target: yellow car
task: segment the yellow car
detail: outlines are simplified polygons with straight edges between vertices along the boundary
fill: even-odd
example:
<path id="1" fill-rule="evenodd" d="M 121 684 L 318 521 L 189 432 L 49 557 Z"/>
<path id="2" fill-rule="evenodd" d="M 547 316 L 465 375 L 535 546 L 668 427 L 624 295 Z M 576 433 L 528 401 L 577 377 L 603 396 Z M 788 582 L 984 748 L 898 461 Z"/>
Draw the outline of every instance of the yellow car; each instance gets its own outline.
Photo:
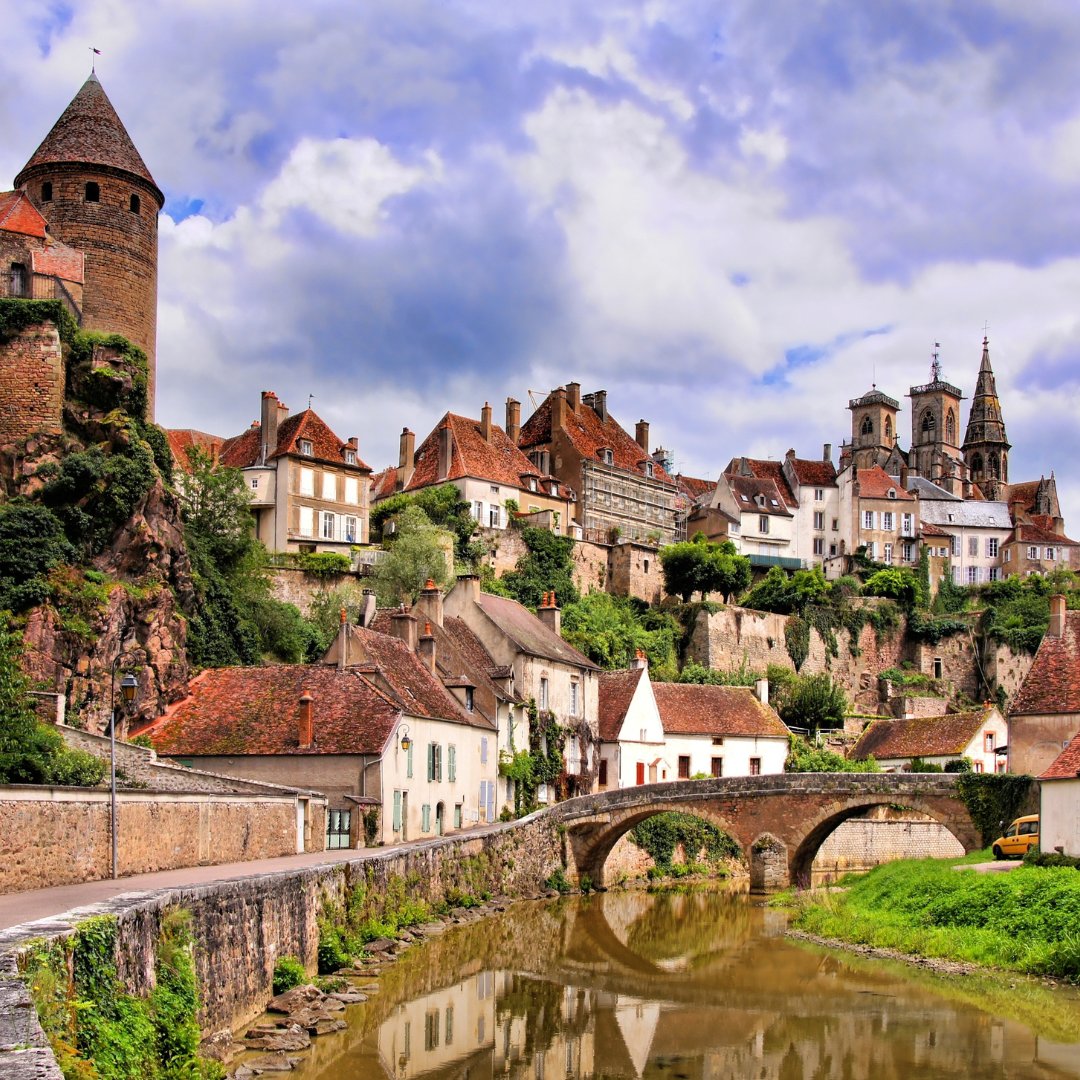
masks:
<path id="1" fill-rule="evenodd" d="M 992 844 L 992 852 L 995 859 L 1001 859 L 1013 857 L 1023 858 L 1029 848 L 1039 844 L 1039 815 L 1029 815 L 1015 819 L 998 839 Z"/>

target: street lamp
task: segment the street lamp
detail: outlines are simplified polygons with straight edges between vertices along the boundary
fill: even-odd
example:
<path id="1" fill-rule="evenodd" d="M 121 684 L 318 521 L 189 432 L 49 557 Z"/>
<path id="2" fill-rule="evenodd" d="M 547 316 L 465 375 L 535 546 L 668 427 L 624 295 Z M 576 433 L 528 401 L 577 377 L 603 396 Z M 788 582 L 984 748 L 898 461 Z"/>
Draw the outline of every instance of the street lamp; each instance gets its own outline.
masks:
<path id="1" fill-rule="evenodd" d="M 409 732 L 408 725 L 402 724 L 399 729 L 400 739 L 399 745 L 403 751 L 408 752 L 412 742 Z"/>
<path id="2" fill-rule="evenodd" d="M 120 659 L 118 655 L 111 668 L 110 718 L 110 810 L 112 879 L 118 878 L 118 830 L 116 784 L 116 706 L 115 702 L 116 674 Z M 121 679 L 121 691 L 124 702 L 129 703 L 133 701 L 138 687 L 138 682 L 134 675 L 127 671 Z"/>

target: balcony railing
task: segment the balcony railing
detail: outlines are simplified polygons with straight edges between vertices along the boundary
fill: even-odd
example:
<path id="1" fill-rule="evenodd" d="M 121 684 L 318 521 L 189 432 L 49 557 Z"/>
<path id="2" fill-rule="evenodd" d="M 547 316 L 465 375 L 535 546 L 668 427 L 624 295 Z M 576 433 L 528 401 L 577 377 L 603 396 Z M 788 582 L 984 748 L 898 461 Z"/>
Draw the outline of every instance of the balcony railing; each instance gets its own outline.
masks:
<path id="1" fill-rule="evenodd" d="M 80 326 L 82 323 L 82 312 L 68 288 L 58 276 L 37 273 L 22 275 L 10 272 L 0 275 L 0 298 L 35 300 L 57 300 L 62 303 Z"/>

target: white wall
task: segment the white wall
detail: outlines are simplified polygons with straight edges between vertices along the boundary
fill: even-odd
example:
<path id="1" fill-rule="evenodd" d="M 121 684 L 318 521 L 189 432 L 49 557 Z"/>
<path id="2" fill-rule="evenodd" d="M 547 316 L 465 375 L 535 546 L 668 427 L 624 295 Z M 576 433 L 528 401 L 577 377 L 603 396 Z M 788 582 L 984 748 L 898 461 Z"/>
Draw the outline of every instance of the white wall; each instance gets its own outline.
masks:
<path id="1" fill-rule="evenodd" d="M 1080 857 L 1080 778 L 1045 780 L 1041 782 L 1040 849 L 1045 852 L 1053 852 L 1059 845 L 1067 856 Z"/>
<path id="2" fill-rule="evenodd" d="M 670 779 L 678 778 L 678 758 L 685 755 L 690 757 L 690 776 L 700 773 L 712 775 L 712 758 L 722 758 L 722 776 L 751 776 L 750 758 L 759 758 L 761 763 L 760 775 L 782 774 L 789 747 L 788 740 L 783 737 L 724 736 L 722 745 L 714 745 L 711 736 L 668 735 L 666 746 L 666 755 L 673 769 Z"/>

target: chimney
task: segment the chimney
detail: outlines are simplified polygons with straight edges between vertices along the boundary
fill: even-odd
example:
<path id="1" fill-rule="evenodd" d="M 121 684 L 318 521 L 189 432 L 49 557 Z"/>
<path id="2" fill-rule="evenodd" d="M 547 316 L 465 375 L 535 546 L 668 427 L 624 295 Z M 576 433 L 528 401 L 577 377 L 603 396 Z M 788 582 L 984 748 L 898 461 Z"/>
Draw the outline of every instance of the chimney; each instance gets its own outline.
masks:
<path id="1" fill-rule="evenodd" d="M 358 624 L 362 627 L 367 628 L 371 626 L 376 614 L 377 605 L 376 596 L 373 590 L 369 589 L 364 589 L 362 595 Z"/>
<path id="2" fill-rule="evenodd" d="M 901 464 L 899 479 L 901 488 L 906 492 L 909 478 L 909 467 L 905 464 Z"/>
<path id="3" fill-rule="evenodd" d="M 635 670 L 646 669 L 648 666 L 648 661 L 646 655 L 643 650 L 637 648 L 634 659 L 630 662 L 630 669 Z"/>
<path id="4" fill-rule="evenodd" d="M 463 574 L 458 576 L 456 587 L 462 589 L 463 593 L 467 601 L 478 602 L 481 592 L 480 585 L 480 577 L 476 574 Z"/>
<path id="5" fill-rule="evenodd" d="M 521 407 L 520 402 L 515 399 L 508 397 L 506 401 L 505 424 L 505 430 L 509 439 L 516 445 L 520 435 L 520 419 Z"/>
<path id="6" fill-rule="evenodd" d="M 789 448 L 785 455 L 785 460 L 792 461 L 796 460 L 796 453 L 794 448 Z"/>
<path id="7" fill-rule="evenodd" d="M 438 434 L 439 438 L 438 445 L 439 449 L 438 472 L 437 479 L 441 481 L 448 478 L 452 466 L 454 438 L 448 417 L 444 424 L 439 430 Z"/>
<path id="8" fill-rule="evenodd" d="M 562 386 L 552 392 L 551 399 L 551 436 L 554 440 L 556 432 L 565 429 L 567 413 L 567 392 Z"/>
<path id="9" fill-rule="evenodd" d="M 1050 616 L 1047 636 L 1057 638 L 1063 637 L 1065 632 L 1066 610 L 1066 597 L 1060 593 L 1050 597 Z"/>
<path id="10" fill-rule="evenodd" d="M 391 618 L 391 635 L 398 638 L 405 643 L 410 651 L 415 653 L 417 649 L 417 620 L 411 612 L 404 610 L 398 610 Z"/>
<path id="11" fill-rule="evenodd" d="M 491 442 L 492 424 L 492 411 L 489 403 L 485 402 L 481 412 L 480 430 L 481 436 L 487 444 Z"/>
<path id="12" fill-rule="evenodd" d="M 767 706 L 769 703 L 769 682 L 767 678 L 760 678 L 756 680 L 754 689 L 756 696 L 761 703 Z"/>
<path id="13" fill-rule="evenodd" d="M 557 605 L 555 592 L 546 592 L 536 614 L 548 629 L 559 635 L 561 628 L 561 610 Z"/>
<path id="14" fill-rule="evenodd" d="M 314 742 L 313 723 L 313 699 L 311 695 L 305 692 L 299 699 L 299 708 L 298 741 L 300 749 L 308 749 L 312 747 Z"/>
<path id="15" fill-rule="evenodd" d="M 593 408 L 603 423 L 607 423 L 608 415 L 606 401 L 606 390 L 597 390 L 592 394 L 593 404 Z"/>
<path id="16" fill-rule="evenodd" d="M 443 598 L 441 590 L 430 577 L 425 584 L 414 606 L 417 616 L 426 619 L 432 624 L 441 628 L 444 624 L 443 609 Z"/>
<path id="17" fill-rule="evenodd" d="M 418 655 L 431 672 L 435 673 L 436 663 L 436 641 L 432 631 L 431 622 L 425 622 L 424 631 L 419 637 L 417 651 Z"/>
<path id="18" fill-rule="evenodd" d="M 823 443 L 823 451 L 822 460 L 831 463 L 832 445 L 831 443 Z"/>
<path id="19" fill-rule="evenodd" d="M 576 382 L 569 382 L 566 386 L 567 403 L 570 409 L 576 412 L 581 402 L 580 387 L 580 383 Z"/>
<path id="20" fill-rule="evenodd" d="M 344 604 L 340 609 L 340 621 L 338 637 L 338 670 L 342 672 L 346 669 L 346 660 L 348 640 L 347 613 Z"/>
<path id="21" fill-rule="evenodd" d="M 398 483 L 401 489 L 405 488 L 411 479 L 414 469 L 415 445 L 415 434 L 405 426 L 402 431 L 399 443 Z"/>
<path id="22" fill-rule="evenodd" d="M 646 455 L 649 453 L 649 423 L 642 419 L 637 422 L 635 429 L 635 440 Z"/>
<path id="23" fill-rule="evenodd" d="M 277 444 L 280 408 L 276 394 L 272 391 L 263 391 L 261 403 L 261 423 L 260 454 L 259 463 L 265 465 L 271 454 L 276 450 Z"/>

